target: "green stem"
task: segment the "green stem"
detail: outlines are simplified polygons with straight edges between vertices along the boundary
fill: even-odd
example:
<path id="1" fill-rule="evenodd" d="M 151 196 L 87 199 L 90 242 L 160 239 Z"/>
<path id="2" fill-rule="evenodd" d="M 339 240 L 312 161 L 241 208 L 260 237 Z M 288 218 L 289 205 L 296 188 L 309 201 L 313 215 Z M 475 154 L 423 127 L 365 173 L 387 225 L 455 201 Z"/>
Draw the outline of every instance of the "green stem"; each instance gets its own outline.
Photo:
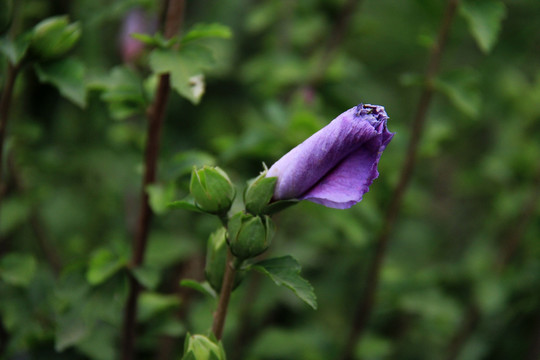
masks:
<path id="1" fill-rule="evenodd" d="M 219 341 L 222 337 L 223 331 L 227 314 L 228 306 L 231 294 L 233 289 L 236 272 L 235 266 L 236 260 L 234 256 L 228 248 L 226 265 L 225 272 L 219 298 L 218 306 L 216 311 L 214 315 L 214 320 L 213 324 L 212 331 Z"/>

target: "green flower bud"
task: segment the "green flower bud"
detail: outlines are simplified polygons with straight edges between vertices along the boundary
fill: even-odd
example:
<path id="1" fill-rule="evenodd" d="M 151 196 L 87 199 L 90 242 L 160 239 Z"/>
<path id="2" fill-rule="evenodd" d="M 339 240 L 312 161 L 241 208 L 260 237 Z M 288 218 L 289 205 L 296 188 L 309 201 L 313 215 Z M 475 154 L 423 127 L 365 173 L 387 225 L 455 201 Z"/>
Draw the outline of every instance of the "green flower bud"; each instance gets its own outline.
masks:
<path id="1" fill-rule="evenodd" d="M 9 28 L 11 24 L 13 13 L 13 4 L 12 0 L 0 0 L 0 35 L 4 34 Z"/>
<path id="2" fill-rule="evenodd" d="M 257 256 L 265 251 L 270 244 L 274 231 L 274 226 L 269 216 L 256 216 L 240 212 L 229 219 L 228 226 L 228 235 L 229 243 L 232 253 L 237 257 L 242 260 Z"/>
<path id="3" fill-rule="evenodd" d="M 256 215 L 263 214 L 267 206 L 271 200 L 274 193 L 274 189 L 276 185 L 277 179 L 276 177 L 266 177 L 266 170 L 256 178 L 249 182 L 244 194 L 244 201 L 246 209 L 249 212 Z"/>
<path id="4" fill-rule="evenodd" d="M 218 167 L 211 167 L 205 166 L 201 169 L 194 168 L 192 172 L 190 184 L 190 192 L 199 208 L 206 212 L 214 214 L 225 214 L 230 208 L 235 196 L 235 189 L 225 172 Z"/>
<path id="5" fill-rule="evenodd" d="M 205 271 L 206 278 L 209 283 L 218 294 L 221 290 L 227 256 L 226 228 L 222 227 L 210 235 L 207 246 L 207 251 Z"/>
<path id="6" fill-rule="evenodd" d="M 81 35 L 81 29 L 79 23 L 75 23 L 69 24 L 68 16 L 59 16 L 46 19 L 42 21 L 34 27 L 30 41 L 30 51 L 33 56 L 40 60 L 49 60 L 61 57 L 71 50 Z"/>
<path id="7" fill-rule="evenodd" d="M 220 342 L 219 344 L 214 342 L 207 337 L 199 334 L 192 335 L 188 335 L 186 339 L 184 347 L 184 355 L 181 360 L 226 360 L 225 352 Z"/>

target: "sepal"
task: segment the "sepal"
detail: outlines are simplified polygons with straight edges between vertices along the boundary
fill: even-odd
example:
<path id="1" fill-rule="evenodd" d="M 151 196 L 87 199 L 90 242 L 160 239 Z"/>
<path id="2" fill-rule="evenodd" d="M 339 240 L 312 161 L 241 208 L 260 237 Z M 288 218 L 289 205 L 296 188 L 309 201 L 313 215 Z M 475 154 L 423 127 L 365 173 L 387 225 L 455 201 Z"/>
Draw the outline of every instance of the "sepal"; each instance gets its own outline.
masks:
<path id="1" fill-rule="evenodd" d="M 235 256 L 241 260 L 252 258 L 264 252 L 270 244 L 274 233 L 274 226 L 272 221 L 269 216 L 256 216 L 242 212 L 239 212 L 230 218 L 228 225 L 228 238 L 231 251 Z"/>
<path id="2" fill-rule="evenodd" d="M 81 29 L 79 23 L 75 22 L 70 24 L 67 16 L 58 16 L 48 18 L 42 21 L 35 26 L 32 32 L 30 40 L 30 54 L 39 61 L 45 61 L 59 58 L 65 55 L 68 51 L 72 49 L 81 36 Z"/>
<path id="3" fill-rule="evenodd" d="M 231 206 L 236 193 L 234 186 L 225 172 L 218 167 L 211 167 L 205 166 L 200 169 L 193 168 L 190 184 L 190 192 L 194 199 L 197 206 L 205 212 L 218 215 L 223 215 L 227 213 Z"/>

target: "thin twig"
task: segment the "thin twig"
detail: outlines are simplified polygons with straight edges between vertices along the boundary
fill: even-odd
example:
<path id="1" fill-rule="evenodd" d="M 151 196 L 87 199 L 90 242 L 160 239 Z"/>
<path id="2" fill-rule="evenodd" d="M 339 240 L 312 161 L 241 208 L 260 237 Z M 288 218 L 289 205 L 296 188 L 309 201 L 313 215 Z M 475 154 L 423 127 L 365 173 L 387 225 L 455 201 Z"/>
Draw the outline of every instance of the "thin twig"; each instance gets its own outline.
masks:
<path id="1" fill-rule="evenodd" d="M 51 267 L 54 273 L 58 275 L 62 268 L 62 263 L 58 254 L 51 245 L 50 239 L 48 237 L 42 217 L 41 213 L 36 205 L 33 205 L 30 210 L 29 223 L 33 231 L 39 245 L 48 263 Z M 13 151 L 11 151 L 7 158 L 11 177 L 12 178 L 16 189 L 19 193 L 24 194 L 27 190 L 27 185 L 22 177 L 14 159 Z"/>
<path id="2" fill-rule="evenodd" d="M 465 313 L 465 317 L 462 322 L 461 326 L 459 327 L 457 332 L 452 337 L 445 353 L 446 355 L 446 360 L 452 360 L 457 358 L 463 346 L 466 342 L 470 335 L 472 335 L 480 321 L 481 317 L 481 313 L 479 309 L 474 304 L 470 304 Z"/>
<path id="3" fill-rule="evenodd" d="M 527 197 L 527 199 L 522 207 L 523 210 L 515 220 L 515 225 L 505 238 L 506 239 L 501 247 L 501 250 L 499 254 L 497 266 L 498 271 L 502 271 L 509 261 L 515 252 L 531 220 L 534 215 L 540 201 L 540 169 L 539 167 L 534 182 L 534 187 L 531 195 Z"/>
<path id="4" fill-rule="evenodd" d="M 533 333 L 532 340 L 533 340 L 528 350 L 527 357 L 524 359 L 529 360 L 536 360 L 540 359 L 540 312 L 539 312 L 535 323 L 535 327 Z"/>
<path id="5" fill-rule="evenodd" d="M 504 241 L 503 240 L 497 262 L 494 271 L 499 274 L 507 267 L 532 220 L 539 205 L 540 199 L 540 169 L 539 167 L 533 185 L 532 194 L 528 196 L 521 208 L 522 210 L 516 217 L 510 229 L 502 232 Z M 446 360 L 453 360 L 457 359 L 462 349 L 482 319 L 482 314 L 473 301 L 467 307 L 462 325 L 453 336 L 447 348 L 447 355 Z"/>
<path id="6" fill-rule="evenodd" d="M 316 86 L 322 79 L 333 59 L 336 52 L 343 40 L 353 18 L 355 12 L 362 0 L 347 0 L 343 6 L 340 13 L 331 30 L 330 34 L 324 47 L 323 53 L 317 65 L 317 68 L 309 82 L 309 86 Z"/>
<path id="7" fill-rule="evenodd" d="M 434 90 L 433 82 L 439 70 L 443 50 L 445 47 L 459 0 L 448 0 L 448 2 L 436 42 L 431 50 L 430 58 L 425 76 L 426 83 L 419 101 L 413 123 L 411 135 L 404 163 L 397 186 L 394 191 L 391 201 L 385 216 L 382 228 L 377 239 L 374 259 L 369 268 L 364 293 L 358 305 L 356 314 L 353 320 L 353 325 L 343 352 L 342 359 L 347 360 L 351 359 L 355 346 L 360 340 L 369 320 L 374 304 L 374 300 L 378 285 L 380 271 L 386 252 L 390 235 L 400 210 L 404 195 L 409 185 L 416 162 L 418 149 L 425 125 L 427 114 Z"/>
<path id="8" fill-rule="evenodd" d="M 226 319 L 229 301 L 234 285 L 234 280 L 236 272 L 235 267 L 235 258 L 229 249 L 228 249 L 226 265 L 225 272 L 219 298 L 217 309 L 214 315 L 214 319 L 212 329 L 213 333 L 219 341 L 222 337 L 223 331 Z"/>
<path id="9" fill-rule="evenodd" d="M 149 204 L 149 197 L 146 190 L 149 185 L 155 182 L 156 178 L 158 154 L 165 110 L 170 89 L 169 74 L 161 74 L 153 104 L 147 110 L 148 117 L 147 140 L 145 152 L 145 167 L 142 185 L 138 225 L 135 235 L 133 249 L 132 267 L 140 266 L 143 262 L 148 239 L 149 227 L 152 214 Z M 122 360 L 134 360 L 136 313 L 139 294 L 141 290 L 141 286 L 131 274 L 130 279 L 130 288 L 124 316 L 122 347 Z M 165 28 L 165 37 L 170 38 L 178 32 L 183 18 L 184 0 L 170 0 L 167 9 Z"/>
<path id="10" fill-rule="evenodd" d="M 14 64 L 8 63 L 8 67 L 6 80 L 0 100 L 0 204 L 4 190 L 3 172 L 4 164 L 4 143 L 6 134 L 6 130 L 10 112 L 15 82 L 20 69 L 20 64 Z"/>

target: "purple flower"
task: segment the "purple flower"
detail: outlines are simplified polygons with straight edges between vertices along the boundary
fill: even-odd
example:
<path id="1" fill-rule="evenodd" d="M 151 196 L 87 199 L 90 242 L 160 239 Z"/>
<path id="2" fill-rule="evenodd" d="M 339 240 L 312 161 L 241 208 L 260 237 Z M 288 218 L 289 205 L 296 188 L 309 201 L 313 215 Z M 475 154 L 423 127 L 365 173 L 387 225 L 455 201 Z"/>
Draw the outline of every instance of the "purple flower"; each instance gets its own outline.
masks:
<path id="1" fill-rule="evenodd" d="M 311 201 L 329 207 L 341 209 L 348 208 L 362 200 L 363 194 L 367 192 L 374 179 L 378 177 L 377 167 L 381 154 L 394 135 L 387 130 L 387 115 L 383 106 L 361 104 L 348 110 L 340 115 L 329 124 L 289 152 L 276 162 L 268 171 L 266 177 L 277 177 L 277 182 L 274 193 L 274 200 L 297 199 Z"/>
<path id="2" fill-rule="evenodd" d="M 120 37 L 122 57 L 125 63 L 131 63 L 135 61 L 144 50 L 145 45 L 141 42 L 131 36 L 134 33 L 152 33 L 155 29 L 155 21 L 145 12 L 139 8 L 134 8 L 128 12 L 123 21 Z"/>

